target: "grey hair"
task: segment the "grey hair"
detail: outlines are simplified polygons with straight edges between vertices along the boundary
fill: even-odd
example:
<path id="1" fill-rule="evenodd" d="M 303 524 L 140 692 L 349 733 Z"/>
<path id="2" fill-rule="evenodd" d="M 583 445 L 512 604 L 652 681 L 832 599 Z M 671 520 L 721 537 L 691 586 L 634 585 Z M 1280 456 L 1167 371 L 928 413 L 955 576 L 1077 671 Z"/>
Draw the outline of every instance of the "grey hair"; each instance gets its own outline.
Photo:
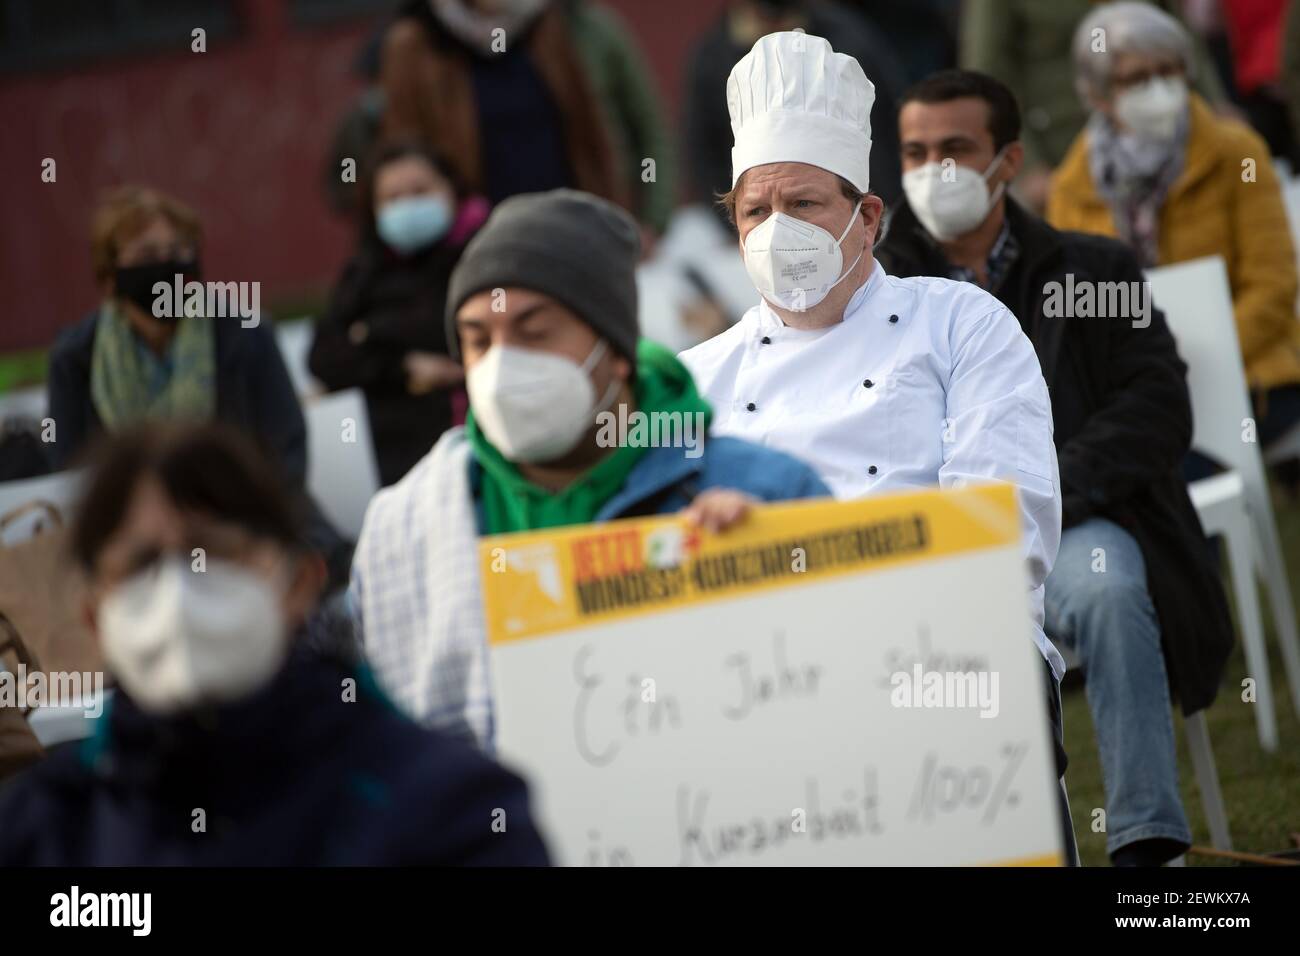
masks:
<path id="1" fill-rule="evenodd" d="M 1075 71 L 1075 88 L 1082 100 L 1090 105 L 1092 100 L 1104 98 L 1109 94 L 1113 55 L 1162 53 L 1177 57 L 1182 63 L 1189 79 L 1193 76 L 1192 40 L 1187 30 L 1176 18 L 1147 2 L 1114 2 L 1097 6 L 1078 24 L 1072 42 L 1072 55 Z M 1094 49 L 1096 39 L 1104 40 L 1104 51 Z"/>

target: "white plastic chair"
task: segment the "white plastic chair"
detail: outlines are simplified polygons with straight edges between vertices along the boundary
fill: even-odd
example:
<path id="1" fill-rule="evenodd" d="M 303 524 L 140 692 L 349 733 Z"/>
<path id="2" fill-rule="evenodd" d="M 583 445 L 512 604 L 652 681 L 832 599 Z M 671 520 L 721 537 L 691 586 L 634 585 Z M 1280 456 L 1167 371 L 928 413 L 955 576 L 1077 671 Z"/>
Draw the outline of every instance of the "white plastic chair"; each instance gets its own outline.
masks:
<path id="1" fill-rule="evenodd" d="M 275 332 L 277 343 L 291 381 L 297 394 L 302 398 L 321 394 L 324 390 L 320 383 L 312 376 L 308 364 L 308 359 L 314 335 L 314 321 L 310 317 L 302 319 L 276 323 Z"/>
<path id="2" fill-rule="evenodd" d="M 115 692 L 112 688 L 107 688 L 99 695 L 84 696 L 80 702 L 34 708 L 28 715 L 29 727 L 43 747 L 48 748 L 58 744 L 84 739 L 93 736 L 97 721 L 104 713 Z"/>
<path id="3" fill-rule="evenodd" d="M 1300 263 L 1300 177 L 1292 176 L 1281 177 L 1281 189 L 1284 207 L 1286 211 L 1292 239 L 1297 255 L 1299 265 Z"/>
<path id="4" fill-rule="evenodd" d="M 1222 534 L 1227 542 L 1233 587 L 1249 675 L 1255 679 L 1255 713 L 1261 745 L 1270 752 L 1277 748 L 1278 734 L 1268 659 L 1255 582 L 1257 574 L 1266 586 L 1295 708 L 1300 714 L 1300 641 L 1297 637 L 1296 620 L 1258 443 L 1253 437 L 1253 419 L 1236 332 L 1227 274 L 1222 258 L 1215 256 L 1150 270 L 1148 275 L 1153 301 L 1164 311 L 1186 365 L 1194 420 L 1193 447 L 1227 465 L 1227 472 L 1193 483 L 1188 489 L 1207 535 Z"/>
<path id="5" fill-rule="evenodd" d="M 637 267 L 638 304 L 642 334 L 676 352 L 697 345 L 704 337 L 698 329 L 688 327 L 684 321 L 686 310 L 699 302 L 707 294 L 732 324 L 758 301 L 738 249 L 734 232 L 724 229 L 712 212 L 701 205 L 687 205 L 675 212 L 652 258 Z"/>
<path id="6" fill-rule="evenodd" d="M 1290 174 L 1282 179 L 1282 193 L 1293 243 L 1296 250 L 1298 266 L 1300 263 L 1300 178 Z M 1300 425 L 1274 442 L 1264 455 L 1265 464 L 1272 465 L 1288 459 L 1300 458 Z M 1300 310 L 1300 290 L 1297 292 L 1297 309 Z"/>
<path id="7" fill-rule="evenodd" d="M 1210 740 L 1204 710 L 1184 717 L 1184 729 L 1195 776 L 1213 847 L 1220 850 L 1232 850 L 1231 838 L 1227 815 Z M 1079 660 L 1070 647 L 1059 641 L 1054 641 L 1069 669 L 1077 669 L 1080 665 Z M 1167 865 L 1185 866 L 1185 858 L 1181 856 Z"/>
<path id="8" fill-rule="evenodd" d="M 1204 709 L 1184 718 L 1184 729 L 1198 787 L 1211 836 L 1212 846 L 1217 849 L 1231 851 L 1232 846 L 1227 816 L 1208 731 Z"/>
<path id="9" fill-rule="evenodd" d="M 308 490 L 326 515 L 340 532 L 355 540 L 359 534 L 367 505 L 380 486 L 378 470 L 375 459 L 366 405 L 363 394 L 359 389 L 349 389 L 308 399 L 304 405 L 308 436 Z"/>
<path id="10" fill-rule="evenodd" d="M 46 390 L 44 386 L 31 386 L 9 391 L 0 395 L 0 421 L 13 417 L 21 417 L 39 420 L 45 416 L 47 405 Z"/>
<path id="11" fill-rule="evenodd" d="M 83 475 L 78 471 L 65 471 L 35 478 L 0 483 L 0 517 L 4 517 L 20 507 L 34 501 L 45 501 L 55 506 L 66 523 L 69 519 L 80 494 Z M 31 519 L 19 519 L 5 529 L 0 545 L 12 545 L 28 538 L 36 531 L 45 517 L 41 512 L 33 512 Z"/>
<path id="12" fill-rule="evenodd" d="M 1274 465 L 1290 459 L 1300 458 L 1300 424 L 1289 431 L 1273 442 L 1264 455 L 1264 462 L 1268 465 Z"/>

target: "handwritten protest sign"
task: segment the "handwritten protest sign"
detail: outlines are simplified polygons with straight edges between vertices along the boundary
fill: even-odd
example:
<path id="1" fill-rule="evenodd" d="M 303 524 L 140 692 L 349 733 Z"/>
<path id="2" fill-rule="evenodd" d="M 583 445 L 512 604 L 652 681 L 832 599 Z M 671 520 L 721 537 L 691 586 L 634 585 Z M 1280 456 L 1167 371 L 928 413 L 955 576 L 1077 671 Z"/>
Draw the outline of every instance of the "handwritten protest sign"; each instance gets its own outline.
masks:
<path id="1" fill-rule="evenodd" d="M 1031 638 L 1017 512 L 1011 488 L 999 485 L 839 502 L 822 501 L 760 507 L 740 526 L 720 535 L 692 531 L 678 518 L 656 518 L 484 538 L 481 549 L 500 758 L 526 776 L 551 854 L 562 864 L 1054 864 L 1060 861 L 1060 836 L 1041 659 Z"/>

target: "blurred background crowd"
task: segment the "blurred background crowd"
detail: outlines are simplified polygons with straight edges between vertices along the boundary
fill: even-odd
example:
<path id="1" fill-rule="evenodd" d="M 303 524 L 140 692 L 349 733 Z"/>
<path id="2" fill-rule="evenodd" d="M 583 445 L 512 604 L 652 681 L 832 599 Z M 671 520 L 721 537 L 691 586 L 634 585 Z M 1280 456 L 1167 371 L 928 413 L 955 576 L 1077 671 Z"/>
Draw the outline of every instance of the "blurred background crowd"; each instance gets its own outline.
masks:
<path id="1" fill-rule="evenodd" d="M 378 484 L 395 483 L 466 410 L 462 366 L 450 357 L 441 317 L 452 267 L 495 205 L 509 197 L 568 185 L 623 205 L 640 223 L 643 256 L 638 277 L 643 332 L 676 352 L 725 330 L 757 301 L 718 197 L 733 185 L 725 78 L 761 35 L 799 28 L 856 57 L 877 89 L 872 118 L 871 187 L 891 212 L 904 201 L 897 111 L 907 89 L 938 70 L 958 66 L 992 74 L 1019 99 L 1025 159 L 1011 194 L 1060 228 L 1121 234 L 1146 268 L 1218 253 L 1228 262 L 1239 334 L 1264 444 L 1290 437 L 1300 420 L 1300 352 L 1294 248 L 1279 213 L 1300 190 L 1300 4 L 1281 0 L 1161 0 L 1155 4 L 1182 21 L 1191 43 L 1188 53 L 1193 128 L 1177 137 L 1176 175 L 1202 161 L 1206 143 L 1249 127 L 1260 146 L 1259 230 L 1226 219 L 1226 197 L 1178 190 L 1167 166 L 1137 194 L 1117 198 L 1088 174 L 1102 92 L 1077 57 L 1076 30 L 1098 4 L 1084 0 L 318 0 L 7 0 L 0 12 L 0 111 L 8 121 L 0 158 L 5 193 L 0 263 L 7 313 L 0 327 L 0 482 L 31 478 L 69 466 L 91 436 L 146 416 L 223 419 L 257 435 L 300 485 L 308 480 L 308 424 L 302 411 L 323 394 L 357 388 L 364 395 Z M 154 279 L 175 274 L 260 285 L 260 332 L 183 320 L 161 331 L 131 316 L 147 313 Z M 333 588 L 346 581 L 352 529 L 317 507 L 309 518 L 311 543 L 327 555 Z M 1118 89 L 1162 77 L 1169 45 L 1156 36 L 1134 76 L 1104 78 Z M 1278 488 L 1295 490 L 1298 472 L 1283 463 Z M 58 441 L 41 440 L 46 415 L 58 425 Z M 1291 510 L 1279 516 L 1284 530 L 1297 526 Z"/>
<path id="2" fill-rule="evenodd" d="M 55 369 L 49 350 L 58 335 L 99 305 L 115 268 L 150 259 L 151 245 L 132 249 L 146 220 L 162 217 L 157 246 L 178 242 L 202 261 L 207 279 L 258 282 L 263 316 L 278 323 L 281 350 L 298 393 L 359 387 L 366 391 L 381 478 L 392 483 L 464 409 L 458 369 L 446 360 L 438 326 L 422 319 L 440 305 L 458 251 L 505 196 L 567 185 L 613 199 L 636 215 L 643 231 L 642 324 L 647 335 L 679 350 L 734 323 L 753 302 L 718 195 L 729 188 L 731 135 L 725 101 L 726 74 L 759 35 L 801 27 L 858 59 L 877 90 L 872 116 L 871 186 L 891 211 L 902 199 L 896 104 L 908 87 L 937 70 L 957 65 L 991 74 L 1007 84 L 1021 102 L 1025 159 L 1012 193 L 1034 212 L 1047 210 L 1051 174 L 1066 164 L 1054 225 L 1096 229 L 1078 209 L 1068 158 L 1092 111 L 1070 50 L 1075 29 L 1096 3 L 1079 0 L 412 0 L 181 0 L 166 3 L 13 0 L 0 15 L 0 105 L 11 126 L 0 156 L 10 228 L 0 233 L 0 273 L 11 314 L 0 327 L 0 393 L 40 385 Z M 1300 19 L 1285 0 L 1162 0 L 1193 35 L 1194 88 L 1213 115 L 1247 122 L 1265 140 L 1286 185 L 1298 155 L 1294 127 L 1300 114 Z M 1249 364 L 1253 384 L 1266 388 L 1300 383 L 1300 360 L 1275 354 Z M 23 477 L 66 462 L 45 460 L 35 444 L 19 455 L 11 435 L 0 479 Z M 1187 259 L 1194 217 L 1181 218 L 1144 265 Z M 494 48 L 493 24 L 507 23 L 503 56 Z M 1280 400 L 1300 416 L 1300 400 L 1289 390 Z M 109 192 L 120 184 L 144 187 L 131 195 Z M 11 399 L 10 412 L 41 409 Z"/>

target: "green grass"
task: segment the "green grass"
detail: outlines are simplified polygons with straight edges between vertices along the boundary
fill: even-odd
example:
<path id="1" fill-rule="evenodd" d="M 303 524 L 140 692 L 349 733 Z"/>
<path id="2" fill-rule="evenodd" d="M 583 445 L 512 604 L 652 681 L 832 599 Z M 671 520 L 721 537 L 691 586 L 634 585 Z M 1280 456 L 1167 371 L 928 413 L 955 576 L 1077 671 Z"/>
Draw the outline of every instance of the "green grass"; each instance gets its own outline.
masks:
<path id="1" fill-rule="evenodd" d="M 47 357 L 44 349 L 31 350 L 0 355 L 0 394 L 13 389 L 44 383 L 47 375 Z"/>
<path id="2" fill-rule="evenodd" d="M 1300 831 L 1300 722 L 1293 707 L 1264 592 L 1259 596 L 1268 637 L 1272 684 L 1279 731 L 1279 748 L 1273 755 L 1261 750 L 1252 703 L 1241 702 L 1241 682 L 1248 674 L 1239 640 L 1227 667 L 1220 693 L 1206 717 L 1235 850 L 1265 854 L 1293 848 L 1289 834 Z M 1070 762 L 1066 777 L 1076 836 L 1084 866 L 1110 865 L 1105 850 L 1105 834 L 1091 832 L 1092 809 L 1105 806 L 1103 784 L 1089 710 L 1082 686 L 1066 689 L 1063 701 L 1065 740 Z M 1181 793 L 1196 845 L 1210 846 L 1210 837 L 1185 740 L 1180 712 L 1175 719 Z M 1300 597 L 1300 505 L 1278 506 L 1275 500 L 1277 524 L 1287 562 L 1292 595 Z M 1228 861 L 1188 854 L 1187 865 L 1238 865 Z"/>

